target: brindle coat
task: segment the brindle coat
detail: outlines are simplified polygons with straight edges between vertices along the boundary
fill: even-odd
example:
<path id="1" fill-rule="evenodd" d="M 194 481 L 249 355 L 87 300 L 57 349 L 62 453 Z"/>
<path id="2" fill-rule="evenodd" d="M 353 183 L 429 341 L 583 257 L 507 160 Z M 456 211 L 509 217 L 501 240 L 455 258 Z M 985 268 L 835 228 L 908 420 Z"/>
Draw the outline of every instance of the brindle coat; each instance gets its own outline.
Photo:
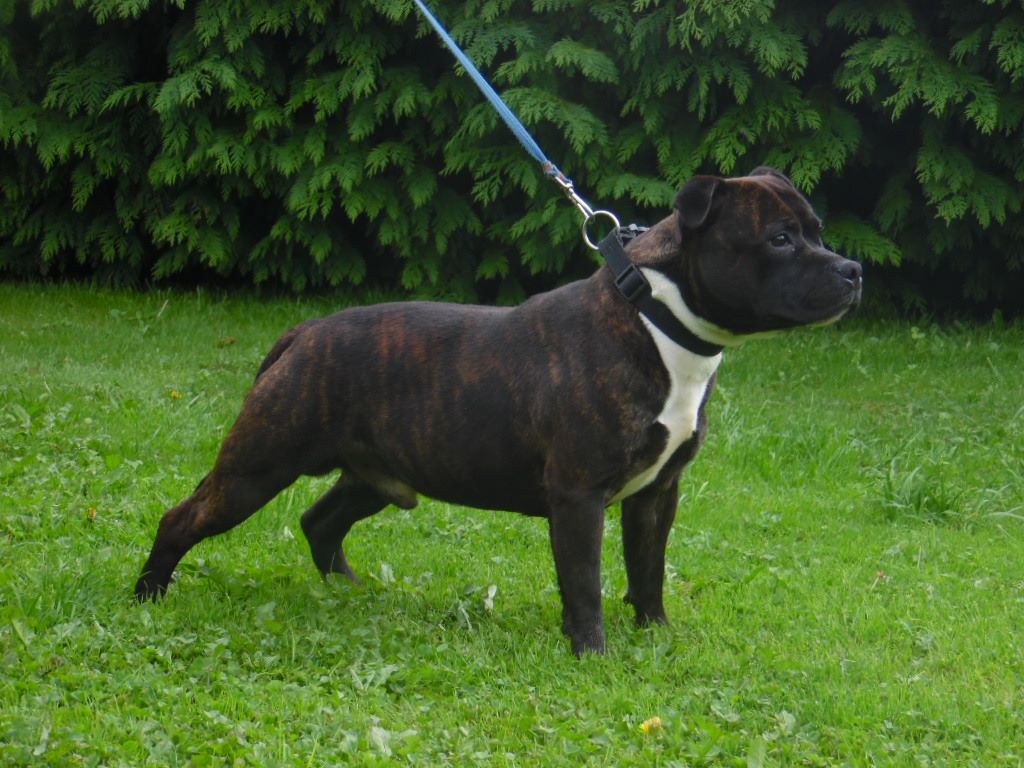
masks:
<path id="1" fill-rule="evenodd" d="M 179 561 L 197 542 L 240 524 L 300 476 L 342 471 L 339 481 L 301 517 L 317 568 L 354 578 L 341 546 L 352 525 L 391 504 L 410 509 L 419 494 L 473 507 L 508 510 L 547 518 L 563 605 L 563 627 L 576 653 L 605 649 L 599 572 L 604 510 L 629 480 L 656 462 L 668 442 L 668 429 L 658 420 L 673 383 L 649 327 L 615 289 L 608 269 L 600 268 L 589 278 L 534 297 L 514 309 L 415 302 L 355 308 L 302 324 L 286 333 L 268 354 L 211 471 L 189 498 L 165 513 L 135 592 L 141 599 L 163 594 Z M 823 248 L 819 236 L 820 222 L 789 182 L 772 171 L 762 170 L 742 179 L 696 178 L 681 191 L 674 212 L 628 246 L 632 261 L 669 277 L 700 322 L 694 332 L 731 344 L 747 334 L 834 319 L 853 304 L 860 288 L 860 267 Z M 716 378 L 709 374 L 694 428 L 650 483 L 622 501 L 622 525 L 629 594 L 639 624 L 666 621 L 662 595 L 666 542 L 676 511 L 678 477 L 704 441 L 707 425 L 704 408 Z M 788 255 L 765 245 L 765 231 L 787 230 L 797 249 Z"/>

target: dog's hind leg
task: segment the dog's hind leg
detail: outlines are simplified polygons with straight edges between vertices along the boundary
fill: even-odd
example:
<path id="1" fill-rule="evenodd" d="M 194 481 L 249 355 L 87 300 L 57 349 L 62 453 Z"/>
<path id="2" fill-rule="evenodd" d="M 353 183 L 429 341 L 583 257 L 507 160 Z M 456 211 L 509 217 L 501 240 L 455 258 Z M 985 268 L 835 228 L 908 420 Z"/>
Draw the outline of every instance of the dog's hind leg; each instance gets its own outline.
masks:
<path id="1" fill-rule="evenodd" d="M 238 474 L 228 471 L 219 463 L 200 484 L 192 495 L 180 504 L 167 511 L 161 520 L 151 552 L 134 590 L 138 600 L 154 599 L 163 594 L 179 561 L 194 546 L 207 537 L 225 532 L 247 519 L 297 478 L 297 473 L 277 471 L 271 472 Z"/>
<path id="2" fill-rule="evenodd" d="M 347 562 L 342 547 L 343 540 L 354 524 L 378 512 L 390 503 L 391 499 L 379 490 L 346 474 L 341 477 L 333 487 L 302 515 L 301 526 L 309 544 L 314 562 L 322 574 L 339 573 L 358 583 L 357 579 Z"/>
<path id="3" fill-rule="evenodd" d="M 301 475 L 322 473 L 337 465 L 331 456 L 332 444 L 318 437 L 317 426 L 325 416 L 322 411 L 323 391 L 317 387 L 323 376 L 309 350 L 316 340 L 311 337 L 315 324 L 305 324 L 289 332 L 276 344 L 264 362 L 235 423 L 220 448 L 214 468 L 189 498 L 165 513 L 160 523 L 154 545 L 134 590 L 140 600 L 156 597 L 164 592 L 179 561 L 194 546 L 205 538 L 227 531 L 251 516 Z"/>

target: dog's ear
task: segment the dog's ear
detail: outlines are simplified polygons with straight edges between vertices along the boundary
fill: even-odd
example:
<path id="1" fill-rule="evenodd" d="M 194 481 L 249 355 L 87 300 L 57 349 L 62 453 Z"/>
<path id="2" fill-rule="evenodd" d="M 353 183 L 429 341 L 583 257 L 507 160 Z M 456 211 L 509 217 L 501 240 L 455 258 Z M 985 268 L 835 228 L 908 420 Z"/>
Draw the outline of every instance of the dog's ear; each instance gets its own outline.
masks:
<path id="1" fill-rule="evenodd" d="M 687 182 L 677 195 L 675 203 L 675 207 L 679 214 L 680 229 L 697 229 L 703 225 L 710 214 L 715 193 L 720 187 L 723 180 L 719 177 L 704 175 L 699 175 Z"/>
<path id="2" fill-rule="evenodd" d="M 750 172 L 749 176 L 773 176 L 785 182 L 791 186 L 793 186 L 791 180 L 781 172 L 774 168 L 767 166 L 759 166 Z"/>

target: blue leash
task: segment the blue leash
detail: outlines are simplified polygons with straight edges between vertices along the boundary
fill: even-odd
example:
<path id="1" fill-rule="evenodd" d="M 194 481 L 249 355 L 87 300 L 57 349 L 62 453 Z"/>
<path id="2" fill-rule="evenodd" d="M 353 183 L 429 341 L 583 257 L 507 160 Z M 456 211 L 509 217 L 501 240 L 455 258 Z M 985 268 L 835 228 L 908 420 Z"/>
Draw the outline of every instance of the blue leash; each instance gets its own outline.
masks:
<path id="1" fill-rule="evenodd" d="M 540 164 L 544 174 L 559 184 L 565 194 L 584 216 L 583 239 L 590 248 L 597 250 L 597 245 L 591 241 L 587 228 L 592 219 L 599 216 L 610 218 L 616 231 L 621 227 L 618 219 L 611 212 L 603 210 L 595 210 L 582 198 L 576 193 L 572 181 L 550 161 L 524 126 L 435 17 L 422 0 L 412 0 L 464 68 L 524 148 Z"/>
<path id="2" fill-rule="evenodd" d="M 429 22 L 486 97 L 515 136 L 530 155 L 541 165 L 545 175 L 570 183 L 569 179 L 548 159 L 540 147 L 518 119 L 480 72 L 421 0 L 413 0 Z"/>

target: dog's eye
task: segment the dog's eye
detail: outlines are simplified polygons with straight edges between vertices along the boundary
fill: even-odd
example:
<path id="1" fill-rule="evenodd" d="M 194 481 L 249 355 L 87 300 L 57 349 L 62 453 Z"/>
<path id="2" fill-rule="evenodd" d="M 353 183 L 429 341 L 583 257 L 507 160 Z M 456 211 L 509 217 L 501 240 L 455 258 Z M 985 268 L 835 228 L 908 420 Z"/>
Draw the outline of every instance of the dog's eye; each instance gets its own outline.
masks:
<path id="1" fill-rule="evenodd" d="M 784 232 L 774 235 L 769 241 L 770 245 L 776 248 L 782 248 L 791 244 L 793 242 L 788 234 Z"/>

